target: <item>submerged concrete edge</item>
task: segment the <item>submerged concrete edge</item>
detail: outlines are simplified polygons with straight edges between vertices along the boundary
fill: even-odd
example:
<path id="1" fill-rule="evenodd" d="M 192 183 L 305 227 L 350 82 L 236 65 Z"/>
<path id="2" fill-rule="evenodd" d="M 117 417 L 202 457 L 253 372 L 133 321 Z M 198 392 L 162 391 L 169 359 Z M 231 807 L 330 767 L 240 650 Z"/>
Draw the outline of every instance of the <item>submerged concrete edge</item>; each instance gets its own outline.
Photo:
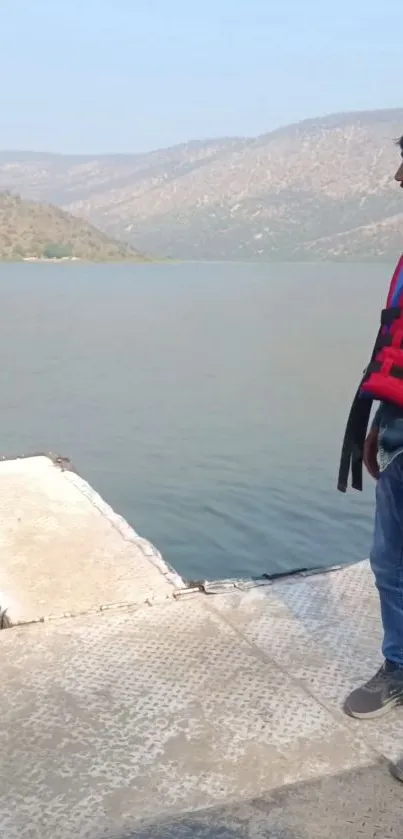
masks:
<path id="1" fill-rule="evenodd" d="M 140 549 L 144 555 L 176 589 L 186 588 L 186 583 L 182 578 L 169 564 L 153 544 L 145 538 L 140 536 L 129 523 L 108 504 L 102 497 L 81 475 L 70 459 L 60 454 L 49 452 L 39 452 L 37 453 L 9 458 L 2 456 L 1 460 L 8 460 L 29 459 L 35 457 L 45 457 L 51 461 L 56 468 L 63 472 L 65 476 L 118 531 L 126 541 L 130 542 Z"/>
<path id="2" fill-rule="evenodd" d="M 230 578 L 218 580 L 186 580 L 165 560 L 160 552 L 148 539 L 141 537 L 122 515 L 116 512 L 90 484 L 80 474 L 70 459 L 58 453 L 46 452 L 10 456 L 0 455 L 0 462 L 27 460 L 40 457 L 45 458 L 62 473 L 65 479 L 74 486 L 76 490 L 88 500 L 91 504 L 118 532 L 123 539 L 137 548 L 145 558 L 164 578 L 172 588 L 171 594 L 173 599 L 178 599 L 203 595 L 208 597 L 233 593 L 244 594 L 252 590 L 273 587 L 280 583 L 319 575 L 323 576 L 342 571 L 356 564 L 355 562 L 321 568 L 303 569 L 273 575 L 263 574 L 257 577 L 243 578 Z M 5 592 L 0 592 L 0 630 L 23 625 L 32 621 L 11 621 L 8 614 L 14 604 Z M 130 608 L 151 605 L 154 601 L 146 599 L 143 603 L 126 601 L 121 603 L 115 602 L 100 604 L 90 610 L 91 613 L 98 613 L 109 609 Z M 72 611 L 61 615 L 44 615 L 31 622 L 38 623 L 60 618 L 77 617 L 84 613 Z"/>
<path id="3" fill-rule="evenodd" d="M 63 469 L 65 472 L 65 479 L 74 485 L 81 494 L 85 496 L 96 509 L 107 519 L 120 534 L 124 540 L 130 542 L 136 546 L 142 553 L 158 570 L 172 586 L 176 590 L 182 589 L 186 587 L 186 583 L 182 578 L 163 558 L 161 554 L 153 544 L 148 540 L 140 536 L 126 520 L 124 517 L 117 513 L 113 509 L 92 486 L 75 471 L 71 469 L 67 470 Z"/>

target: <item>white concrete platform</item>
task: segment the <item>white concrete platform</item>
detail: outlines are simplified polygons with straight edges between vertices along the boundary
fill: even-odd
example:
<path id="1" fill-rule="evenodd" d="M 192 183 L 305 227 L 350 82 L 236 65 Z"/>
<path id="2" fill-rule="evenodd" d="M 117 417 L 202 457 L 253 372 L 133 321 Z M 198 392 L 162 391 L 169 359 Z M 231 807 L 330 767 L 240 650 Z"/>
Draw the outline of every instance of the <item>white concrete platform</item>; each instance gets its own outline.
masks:
<path id="1" fill-rule="evenodd" d="M 72 470 L 68 461 L 39 456 L 0 462 L 0 612 L 3 622 L 12 625 L 31 622 L 64 615 L 76 615 L 118 604 L 136 604 L 169 598 L 183 583 L 179 576 L 166 566 L 157 550 L 146 540 L 139 537 L 129 525 L 109 507 L 91 487 Z"/>
<path id="2" fill-rule="evenodd" d="M 387 761 L 403 752 L 403 709 L 376 723 L 357 723 L 343 716 L 341 706 L 345 693 L 374 671 L 380 660 L 378 603 L 367 563 L 315 576 L 290 578 L 271 585 L 238 584 L 214 588 L 217 594 L 185 593 L 181 582 L 151 547 L 138 555 L 139 536 L 124 537 L 127 525 L 120 520 L 115 531 L 115 516 L 80 478 L 43 459 L 1 464 L 0 533 L 5 559 L 2 587 L 6 596 L 22 606 L 12 613 L 23 622 L 0 633 L 4 693 L 0 727 L 0 836 L 4 839 L 292 839 L 402 839 L 403 787 L 387 774 Z M 131 593 L 119 608 L 100 610 L 99 605 L 114 585 L 119 590 L 120 572 Z M 58 584 L 44 583 L 46 608 L 40 609 L 41 576 L 46 576 L 46 556 Z M 59 593 L 71 561 L 76 584 L 63 596 Z M 11 496 L 18 501 L 18 516 L 5 501 L 9 475 Z M 130 576 L 141 559 L 141 595 Z M 62 553 L 70 561 L 58 567 L 55 557 Z M 35 569 L 36 583 L 31 587 L 29 568 Z M 40 614 L 60 616 L 38 623 Z M 32 566 L 21 561 L 24 556 L 35 557 Z M 7 593 L 6 582 L 13 585 L 13 598 Z M 75 609 L 74 592 L 83 599 Z M 119 559 L 114 572 L 113 550 Z"/>

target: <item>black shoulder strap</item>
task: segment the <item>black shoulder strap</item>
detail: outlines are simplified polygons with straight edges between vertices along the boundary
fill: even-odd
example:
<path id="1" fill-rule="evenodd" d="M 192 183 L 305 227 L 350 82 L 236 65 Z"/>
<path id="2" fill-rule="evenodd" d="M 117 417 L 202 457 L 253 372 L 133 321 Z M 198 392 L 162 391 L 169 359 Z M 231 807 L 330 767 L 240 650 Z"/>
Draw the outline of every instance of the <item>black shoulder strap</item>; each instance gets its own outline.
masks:
<path id="1" fill-rule="evenodd" d="M 346 492 L 351 470 L 352 480 L 352 487 L 358 491 L 362 491 L 363 483 L 362 473 L 363 451 L 373 399 L 367 397 L 363 398 L 360 394 L 360 389 L 358 389 L 353 401 L 350 411 L 345 431 L 342 448 L 339 469 L 337 488 L 340 492 Z"/>
<path id="2" fill-rule="evenodd" d="M 337 489 L 341 492 L 346 493 L 351 470 L 352 480 L 352 488 L 362 492 L 363 483 L 362 472 L 363 452 L 373 400 L 369 397 L 362 397 L 360 393 L 362 379 L 355 395 L 350 411 L 345 431 L 342 447 L 338 476 Z M 372 363 L 378 350 L 382 332 L 381 324 L 372 353 L 370 363 Z"/>

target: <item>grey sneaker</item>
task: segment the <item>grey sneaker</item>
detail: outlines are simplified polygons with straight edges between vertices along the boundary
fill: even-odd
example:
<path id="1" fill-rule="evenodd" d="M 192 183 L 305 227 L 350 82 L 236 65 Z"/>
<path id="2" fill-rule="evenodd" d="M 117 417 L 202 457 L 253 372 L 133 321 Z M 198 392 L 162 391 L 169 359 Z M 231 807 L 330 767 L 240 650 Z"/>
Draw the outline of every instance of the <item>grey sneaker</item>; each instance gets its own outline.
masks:
<path id="1" fill-rule="evenodd" d="M 345 701 L 344 706 L 345 713 L 352 717 L 360 719 L 368 719 L 380 717 L 399 705 L 403 704 L 403 670 L 391 662 L 385 661 L 379 671 L 365 684 L 352 692 Z"/>

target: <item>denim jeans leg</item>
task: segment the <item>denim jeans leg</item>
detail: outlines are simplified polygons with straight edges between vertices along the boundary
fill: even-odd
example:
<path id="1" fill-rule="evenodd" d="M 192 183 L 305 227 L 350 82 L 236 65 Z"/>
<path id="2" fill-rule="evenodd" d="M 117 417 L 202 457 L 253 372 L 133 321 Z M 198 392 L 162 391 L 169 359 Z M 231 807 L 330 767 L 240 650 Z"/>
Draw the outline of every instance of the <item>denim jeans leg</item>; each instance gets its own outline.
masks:
<path id="1" fill-rule="evenodd" d="M 382 651 L 385 658 L 403 668 L 403 455 L 398 455 L 379 476 L 376 489 L 376 505 L 373 543 L 370 559 L 372 568 L 379 593 L 384 636 Z"/>

